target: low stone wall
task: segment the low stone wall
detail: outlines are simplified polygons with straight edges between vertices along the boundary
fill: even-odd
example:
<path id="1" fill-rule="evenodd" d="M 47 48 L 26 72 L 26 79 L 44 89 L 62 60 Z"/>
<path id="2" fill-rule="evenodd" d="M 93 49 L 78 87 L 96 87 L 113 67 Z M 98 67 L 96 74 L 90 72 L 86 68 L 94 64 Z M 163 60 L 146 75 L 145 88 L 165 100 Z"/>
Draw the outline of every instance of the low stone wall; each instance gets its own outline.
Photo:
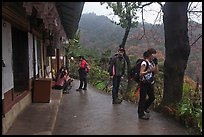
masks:
<path id="1" fill-rule="evenodd" d="M 16 103 L 4 116 L 3 118 L 2 116 L 2 135 L 5 134 L 12 125 L 15 120 L 20 113 L 29 105 L 32 103 L 32 99 L 31 92 L 29 92 L 26 96 Z"/>

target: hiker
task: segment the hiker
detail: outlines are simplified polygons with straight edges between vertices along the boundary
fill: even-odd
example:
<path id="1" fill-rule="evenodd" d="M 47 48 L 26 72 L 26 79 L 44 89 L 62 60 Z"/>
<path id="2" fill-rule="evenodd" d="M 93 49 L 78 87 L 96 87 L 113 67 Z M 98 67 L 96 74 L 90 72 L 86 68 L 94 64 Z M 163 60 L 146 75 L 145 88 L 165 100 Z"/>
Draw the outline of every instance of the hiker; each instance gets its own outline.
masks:
<path id="1" fill-rule="evenodd" d="M 56 78 L 55 89 L 63 89 L 63 93 L 69 93 L 69 91 L 71 88 L 71 83 L 73 80 L 69 75 L 68 68 L 64 67 L 62 67 L 59 72 L 57 77 Z"/>
<path id="2" fill-rule="evenodd" d="M 112 104 L 120 104 L 122 101 L 123 100 L 118 98 L 118 93 L 121 80 L 123 77 L 125 70 L 125 60 L 124 55 L 125 51 L 124 48 L 119 48 L 118 51 L 118 53 L 113 56 L 110 62 L 109 71 L 110 77 L 112 80 L 113 87 L 112 88 Z"/>
<path id="3" fill-rule="evenodd" d="M 76 89 L 76 91 L 80 91 L 85 90 L 86 92 L 87 88 L 87 75 L 88 71 L 87 73 L 86 69 L 88 65 L 88 64 L 85 58 L 83 57 L 85 56 L 80 56 L 80 62 L 78 71 L 79 73 L 80 84 L 78 89 Z"/>
<path id="4" fill-rule="evenodd" d="M 155 81 L 154 80 L 154 75 L 157 73 L 158 69 L 158 61 L 155 55 L 156 54 L 156 50 L 152 48 L 144 52 L 143 56 L 145 60 L 141 63 L 140 75 L 141 79 L 140 84 L 139 82 L 140 90 L 140 95 L 138 107 L 138 115 L 140 119 L 143 119 L 148 120 L 149 118 L 150 117 L 146 115 L 146 113 L 150 113 L 149 109 L 148 109 L 151 104 L 152 104 L 155 99 L 154 91 L 154 87 L 153 86 Z M 146 99 L 146 95 L 148 95 L 148 99 Z"/>

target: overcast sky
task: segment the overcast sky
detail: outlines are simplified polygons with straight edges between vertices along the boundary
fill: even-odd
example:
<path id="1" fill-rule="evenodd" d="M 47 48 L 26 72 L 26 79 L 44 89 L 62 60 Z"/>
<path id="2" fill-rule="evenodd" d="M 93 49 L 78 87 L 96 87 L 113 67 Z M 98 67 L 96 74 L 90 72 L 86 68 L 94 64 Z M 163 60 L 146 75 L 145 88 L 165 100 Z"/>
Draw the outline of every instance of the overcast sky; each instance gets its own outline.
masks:
<path id="1" fill-rule="evenodd" d="M 110 18 L 111 19 L 117 20 L 117 17 L 112 15 L 114 14 L 113 13 L 111 9 L 106 9 L 106 5 L 105 4 L 101 5 L 100 6 L 100 2 L 85 2 L 84 7 L 82 13 L 82 14 L 87 13 L 95 13 L 97 15 L 104 15 Z M 156 18 L 156 24 L 161 23 L 162 23 L 162 17 L 163 13 L 161 12 L 160 11 L 160 16 L 157 18 L 158 13 L 160 10 L 160 5 L 156 3 L 152 3 L 154 4 L 151 4 L 151 6 L 147 6 L 144 10 L 144 21 L 150 23 L 154 24 Z M 196 22 L 202 23 L 202 15 L 198 18 L 199 17 L 193 17 L 198 21 Z M 138 15 L 140 15 L 139 18 L 139 22 L 141 22 L 142 21 L 141 12 L 139 12 Z M 201 11 L 202 9 L 202 5 L 201 3 L 200 9 Z"/>

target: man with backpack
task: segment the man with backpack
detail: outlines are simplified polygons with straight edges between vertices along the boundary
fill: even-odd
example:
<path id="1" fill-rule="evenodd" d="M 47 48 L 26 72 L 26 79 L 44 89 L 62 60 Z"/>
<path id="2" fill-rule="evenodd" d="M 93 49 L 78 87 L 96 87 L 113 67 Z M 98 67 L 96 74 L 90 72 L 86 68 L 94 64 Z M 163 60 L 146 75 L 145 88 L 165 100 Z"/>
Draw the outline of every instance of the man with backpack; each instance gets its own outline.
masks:
<path id="1" fill-rule="evenodd" d="M 158 61 L 156 57 L 155 58 L 156 50 L 152 48 L 145 51 L 143 55 L 144 59 L 141 63 L 140 73 L 140 80 L 139 84 L 140 88 L 140 95 L 138 107 L 138 115 L 140 119 L 148 120 L 149 118 L 146 114 L 146 113 L 150 113 L 149 109 L 148 109 L 151 104 L 152 104 L 155 99 L 154 91 L 154 87 L 153 85 L 155 81 L 154 80 L 154 75 L 157 73 L 158 69 Z M 146 95 L 148 95 L 148 99 L 146 99 Z"/>
<path id="2" fill-rule="evenodd" d="M 118 93 L 121 80 L 123 75 L 124 75 L 125 69 L 125 65 L 126 61 L 125 63 L 124 52 L 125 52 L 124 48 L 119 48 L 118 51 L 118 53 L 114 55 L 115 56 L 111 59 L 109 69 L 110 79 L 111 77 L 113 85 L 112 90 L 112 104 L 120 104 L 122 101 L 123 100 L 118 98 Z"/>

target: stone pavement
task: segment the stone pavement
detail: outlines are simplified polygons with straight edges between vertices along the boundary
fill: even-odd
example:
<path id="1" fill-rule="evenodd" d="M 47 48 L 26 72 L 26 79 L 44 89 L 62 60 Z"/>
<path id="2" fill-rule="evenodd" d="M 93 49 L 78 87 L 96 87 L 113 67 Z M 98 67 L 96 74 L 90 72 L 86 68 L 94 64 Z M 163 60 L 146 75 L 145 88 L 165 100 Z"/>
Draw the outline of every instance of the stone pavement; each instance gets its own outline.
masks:
<path id="1" fill-rule="evenodd" d="M 156 112 L 151 111 L 150 117 L 151 116 L 149 120 L 138 119 L 137 112 L 137 104 L 125 101 L 120 104 L 112 104 L 111 95 L 98 90 L 88 84 L 88 91 L 77 92 L 76 89 L 79 84 L 79 80 L 74 80 L 72 89 L 70 90 L 70 94 L 64 94 L 57 90 L 52 90 L 51 103 L 33 103 L 29 106 L 21 113 L 12 126 L 8 131 L 6 135 L 190 135 L 189 130 L 179 123 Z"/>
<path id="2" fill-rule="evenodd" d="M 152 111 L 150 113 L 150 119 L 148 120 L 138 119 L 137 110 L 137 104 L 135 104 L 130 102 L 124 101 L 120 104 L 112 104 L 112 98 L 110 94 L 101 91 L 89 85 L 88 86 L 88 90 L 86 91 L 77 92 L 75 89 L 79 87 L 79 81 L 74 81 L 72 91 L 68 94 L 63 95 L 59 109 L 58 115 L 56 121 L 55 127 L 53 131 L 53 135 L 189 135 L 189 130 L 179 123 L 172 119 L 166 117 L 159 113 Z"/>
<path id="3" fill-rule="evenodd" d="M 19 114 L 19 115 L 16 119 L 13 124 L 10 128 L 5 135 L 52 135 L 52 133 L 55 123 L 58 111 L 58 110 L 62 96 L 62 92 L 59 90 L 52 90 L 51 94 L 50 103 L 33 103 L 27 107 L 23 111 L 23 112 Z"/>

